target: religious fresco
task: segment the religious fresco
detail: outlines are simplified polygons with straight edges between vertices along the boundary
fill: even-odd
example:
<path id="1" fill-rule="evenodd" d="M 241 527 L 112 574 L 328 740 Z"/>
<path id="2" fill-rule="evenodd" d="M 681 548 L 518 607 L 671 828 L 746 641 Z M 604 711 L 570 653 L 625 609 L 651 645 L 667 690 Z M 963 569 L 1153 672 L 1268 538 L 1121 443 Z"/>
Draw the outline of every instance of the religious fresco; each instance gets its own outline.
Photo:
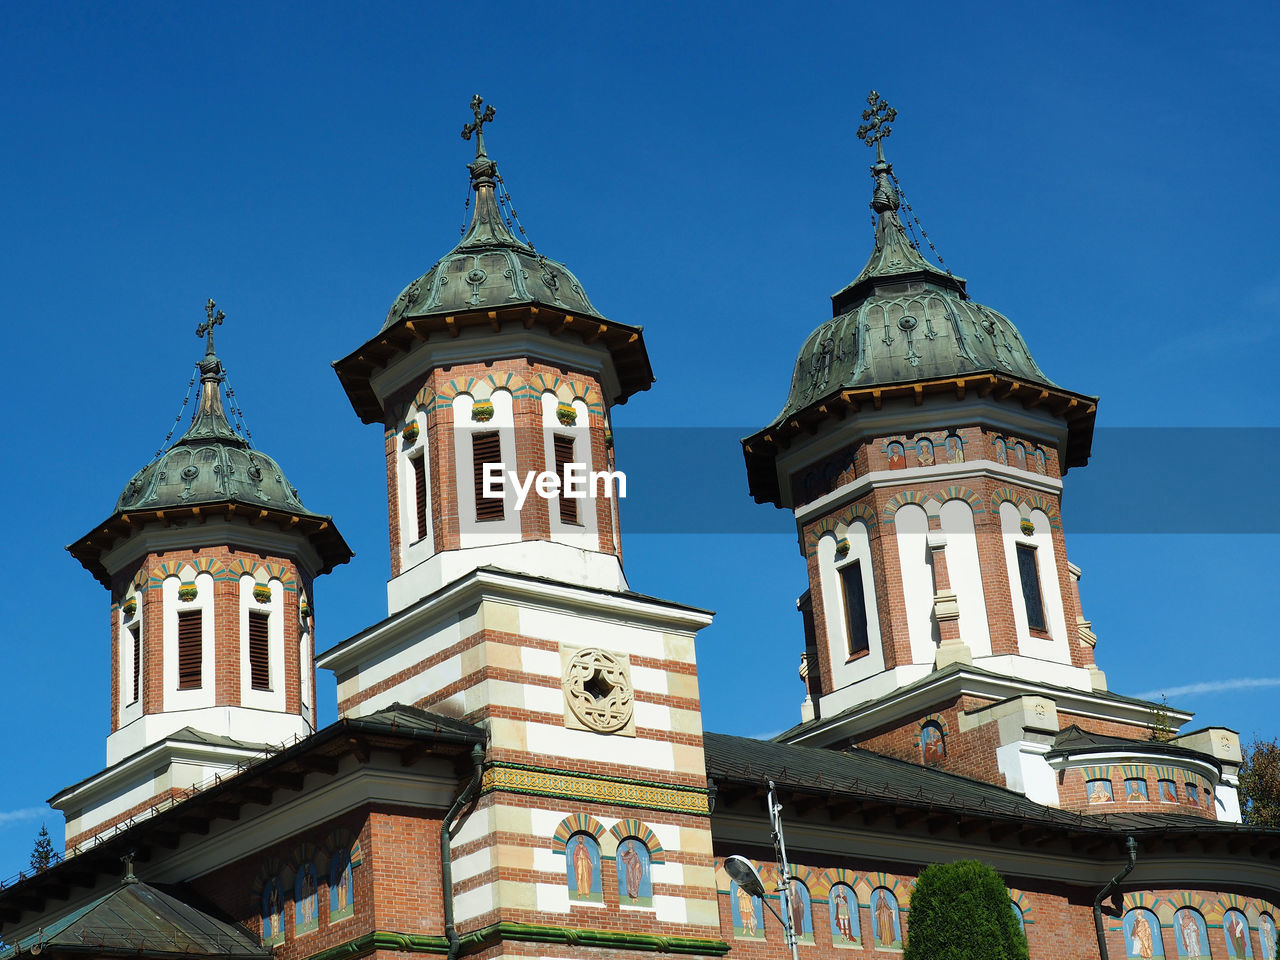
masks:
<path id="1" fill-rule="evenodd" d="M 1130 778 L 1125 780 L 1125 797 L 1127 801 L 1146 802 L 1149 798 L 1148 785 L 1145 779 Z"/>
<path id="2" fill-rule="evenodd" d="M 1159 800 L 1162 802 L 1174 803 L 1178 802 L 1177 789 L 1175 781 L 1168 779 L 1162 779 L 1158 780 Z"/>
<path id="3" fill-rule="evenodd" d="M 1195 805 L 1199 805 L 1200 801 L 1199 789 L 1197 785 L 1188 781 L 1185 786 L 1187 801 Z"/>
<path id="4" fill-rule="evenodd" d="M 1269 914 L 1262 913 L 1258 922 L 1258 936 L 1263 960 L 1277 960 L 1277 930 L 1275 922 Z"/>
<path id="5" fill-rule="evenodd" d="M 862 947 L 861 937 L 857 896 L 848 884 L 839 883 L 832 886 L 828 897 L 831 940 L 835 947 Z"/>
<path id="6" fill-rule="evenodd" d="M 1224 913 L 1222 923 L 1227 949 L 1227 956 L 1233 960 L 1240 960 L 1253 957 L 1248 920 L 1242 912 L 1232 908 Z"/>
<path id="7" fill-rule="evenodd" d="M 995 453 L 995 457 L 997 462 L 1003 465 L 1008 465 L 1007 442 L 1001 438 L 997 437 L 992 440 Z"/>
<path id="8" fill-rule="evenodd" d="M 1086 782 L 1086 798 L 1090 804 L 1095 803 L 1110 802 L 1114 801 L 1114 789 L 1112 783 L 1109 779 L 1093 779 Z"/>
<path id="9" fill-rule="evenodd" d="M 1013 447 L 1014 459 L 1014 465 L 1023 470 L 1027 469 L 1027 455 L 1025 447 L 1022 443 L 1015 443 Z"/>
<path id="10" fill-rule="evenodd" d="M 897 898 L 891 891 L 883 887 L 878 887 L 872 893 L 869 901 L 872 936 L 877 947 L 902 948 L 901 926 Z"/>
<path id="11" fill-rule="evenodd" d="M 599 846 L 594 837 L 583 833 L 577 833 L 570 837 L 565 846 L 567 881 L 571 900 L 585 900 L 593 902 L 602 902 L 602 876 Z"/>
<path id="12" fill-rule="evenodd" d="M 965 458 L 963 447 L 964 441 L 956 434 L 946 436 L 945 443 L 945 448 L 947 461 L 951 463 L 957 463 L 964 462 Z"/>
<path id="13" fill-rule="evenodd" d="M 792 927 L 801 943 L 814 943 L 812 904 L 810 893 L 807 887 L 802 882 L 796 881 L 791 884 L 790 906 Z"/>
<path id="14" fill-rule="evenodd" d="M 1173 925 L 1178 957 L 1188 960 L 1209 960 L 1210 954 L 1207 929 L 1203 916 L 1195 909 L 1185 907 L 1175 911 Z"/>
<path id="15" fill-rule="evenodd" d="M 309 861 L 298 868 L 294 886 L 295 936 L 318 928 L 318 885 L 314 866 Z"/>
<path id="16" fill-rule="evenodd" d="M 736 881 L 730 882 L 729 898 L 735 936 L 763 939 L 765 935 L 764 927 L 763 904 L 759 898 L 754 897 L 738 885 Z"/>
<path id="17" fill-rule="evenodd" d="M 1034 459 L 1033 463 L 1035 471 L 1040 474 L 1046 474 L 1047 470 L 1047 465 L 1045 453 L 1042 449 L 1037 448 L 1034 452 Z"/>
<path id="18" fill-rule="evenodd" d="M 935 462 L 934 444 L 928 438 L 921 438 L 916 443 L 916 453 L 919 466 L 933 466 Z"/>
<path id="19" fill-rule="evenodd" d="M 349 853 L 345 851 L 337 851 L 331 858 L 328 881 L 329 885 L 329 921 L 332 922 L 354 915 L 354 887 L 352 866 Z"/>
<path id="20" fill-rule="evenodd" d="M 1026 934 L 1026 921 L 1023 911 L 1017 902 L 1011 900 L 1011 908 L 1020 930 L 1025 938 Z"/>
<path id="21" fill-rule="evenodd" d="M 939 724 L 935 721 L 929 721 L 922 726 L 920 734 L 920 743 L 924 764 L 934 764 L 942 762 L 946 756 L 945 736 Z"/>
<path id="22" fill-rule="evenodd" d="M 1164 958 L 1163 946 L 1158 918 L 1149 909 L 1137 908 L 1126 912 L 1123 921 L 1123 929 L 1127 955 L 1130 960 L 1152 960 L 1152 958 Z"/>
<path id="23" fill-rule="evenodd" d="M 262 932 L 262 941 L 264 945 L 282 943 L 284 939 L 284 902 L 282 884 L 277 876 L 264 883 L 261 898 Z"/>
<path id="24" fill-rule="evenodd" d="M 890 469 L 902 469 L 906 467 L 905 451 L 903 444 L 895 441 L 888 444 L 886 450 L 888 457 L 888 465 Z"/>
<path id="25" fill-rule="evenodd" d="M 617 884 L 620 905 L 649 907 L 653 905 L 653 895 L 651 875 L 651 857 L 647 846 L 638 839 L 631 837 L 618 843 L 616 858 Z"/>

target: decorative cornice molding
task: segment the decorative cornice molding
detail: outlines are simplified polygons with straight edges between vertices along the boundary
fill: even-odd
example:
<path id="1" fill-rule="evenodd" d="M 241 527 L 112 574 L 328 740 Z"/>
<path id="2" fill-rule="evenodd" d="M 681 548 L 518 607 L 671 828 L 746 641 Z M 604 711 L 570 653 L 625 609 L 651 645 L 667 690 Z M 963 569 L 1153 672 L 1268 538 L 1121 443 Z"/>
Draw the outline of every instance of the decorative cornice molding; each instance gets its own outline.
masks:
<path id="1" fill-rule="evenodd" d="M 603 803 L 704 816 L 710 816 L 707 789 L 601 776 L 589 776 L 515 764 L 495 763 L 485 771 L 482 782 L 482 793 L 497 791 Z"/>

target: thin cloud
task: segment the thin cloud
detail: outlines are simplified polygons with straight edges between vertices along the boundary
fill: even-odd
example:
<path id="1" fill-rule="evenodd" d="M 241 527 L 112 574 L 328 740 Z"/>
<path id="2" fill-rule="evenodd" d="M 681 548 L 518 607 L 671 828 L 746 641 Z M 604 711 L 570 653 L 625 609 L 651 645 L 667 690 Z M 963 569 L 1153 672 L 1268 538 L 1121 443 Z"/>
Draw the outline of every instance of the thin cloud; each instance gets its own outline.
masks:
<path id="1" fill-rule="evenodd" d="M 0 826 L 19 821 L 30 820 L 42 817 L 48 817 L 50 813 L 49 809 L 44 807 L 31 807 L 12 810 L 0 811 Z"/>
<path id="2" fill-rule="evenodd" d="M 1280 686 L 1280 677 L 1264 678 L 1240 678 L 1217 681 L 1210 681 L 1146 691 L 1137 695 L 1141 699 L 1154 699 L 1162 696 L 1171 697 L 1188 696 L 1211 693 L 1216 693 L 1253 688 L 1264 688 Z"/>

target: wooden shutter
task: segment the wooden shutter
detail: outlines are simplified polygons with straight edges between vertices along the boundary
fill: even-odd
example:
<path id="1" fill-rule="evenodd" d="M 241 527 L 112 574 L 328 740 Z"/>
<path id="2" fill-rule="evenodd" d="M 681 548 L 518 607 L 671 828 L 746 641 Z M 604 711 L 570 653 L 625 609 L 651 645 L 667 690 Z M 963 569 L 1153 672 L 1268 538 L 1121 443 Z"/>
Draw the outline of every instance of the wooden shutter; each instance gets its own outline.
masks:
<path id="1" fill-rule="evenodd" d="M 489 498 L 484 497 L 484 465 L 488 463 L 502 464 L 501 456 L 499 432 L 472 433 L 474 484 L 477 521 L 501 520 L 504 516 L 504 501 L 501 496 Z"/>
<path id="2" fill-rule="evenodd" d="M 428 532 L 427 521 L 427 485 L 425 461 L 423 456 L 417 456 L 410 460 L 413 473 L 416 519 L 416 539 L 420 540 L 426 538 Z"/>
<path id="3" fill-rule="evenodd" d="M 202 611 L 182 611 L 177 614 L 178 640 L 178 689 L 199 689 L 202 684 Z"/>
<path id="4" fill-rule="evenodd" d="M 869 650 L 869 637 L 864 585 L 859 561 L 853 561 L 840 568 L 840 573 L 845 600 L 847 630 L 850 657 Z"/>
<path id="5" fill-rule="evenodd" d="M 140 630 L 139 626 L 135 624 L 129 628 L 131 634 L 132 652 L 132 696 L 130 703 L 137 702 L 140 696 L 140 669 L 141 653 Z"/>
<path id="6" fill-rule="evenodd" d="M 1047 630 L 1038 573 L 1038 567 L 1035 547 L 1023 544 L 1017 544 L 1018 564 L 1023 595 L 1029 628 L 1043 631 Z"/>
<path id="7" fill-rule="evenodd" d="M 252 690 L 270 690 L 269 652 L 268 637 L 269 614 L 257 611 L 250 611 L 248 615 L 248 648 Z"/>
<path id="8" fill-rule="evenodd" d="M 553 441 L 555 465 L 554 470 L 556 475 L 560 477 L 562 485 L 560 495 L 558 496 L 560 522 L 568 524 L 579 524 L 577 499 L 566 497 L 563 492 L 563 486 L 565 482 L 565 467 L 574 461 L 574 440 L 571 436 L 553 435 Z"/>

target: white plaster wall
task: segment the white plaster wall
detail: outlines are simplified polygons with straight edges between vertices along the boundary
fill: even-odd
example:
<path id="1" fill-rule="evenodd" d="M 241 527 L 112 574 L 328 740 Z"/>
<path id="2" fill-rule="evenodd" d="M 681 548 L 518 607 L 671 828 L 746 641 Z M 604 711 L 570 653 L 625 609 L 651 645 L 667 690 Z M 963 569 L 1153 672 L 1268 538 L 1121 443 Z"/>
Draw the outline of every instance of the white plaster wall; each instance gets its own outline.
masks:
<path id="1" fill-rule="evenodd" d="M 125 616 L 122 606 L 119 615 L 117 635 L 118 649 L 118 697 L 117 726 L 121 727 L 141 717 L 143 710 L 143 692 L 145 681 L 145 653 L 142 658 L 143 669 L 139 671 L 137 697 L 134 698 L 133 676 L 134 664 L 134 630 L 138 631 L 140 637 L 143 629 L 144 619 L 150 613 L 144 608 L 143 595 L 131 586 L 125 595 L 124 600 L 134 599 L 138 605 L 132 617 Z"/>
<path id="2" fill-rule="evenodd" d="M 410 420 L 419 426 L 419 435 L 411 446 L 404 443 L 402 434 L 395 437 L 398 448 L 396 463 L 399 508 L 401 569 L 423 562 L 434 552 L 433 531 L 433 517 L 430 509 L 432 484 L 426 412 L 415 407 Z M 416 510 L 416 490 L 412 460 L 420 458 L 423 466 L 427 500 L 427 521 L 424 537 L 418 537 Z"/>
<path id="3" fill-rule="evenodd" d="M 459 515 L 460 546 L 464 548 L 502 543 L 520 539 L 520 520 L 515 508 L 516 494 L 509 483 L 504 484 L 504 516 L 502 520 L 477 522 L 473 467 L 472 434 L 498 431 L 500 438 L 500 450 L 505 470 L 519 470 L 522 474 L 527 467 L 517 464 L 512 396 L 508 390 L 495 390 L 490 398 L 494 408 L 494 416 L 487 422 L 477 423 L 472 420 L 473 397 L 460 393 L 453 401 L 455 460 L 456 470 L 455 485 Z"/>
<path id="4" fill-rule="evenodd" d="M 1219 821 L 1241 823 L 1243 818 L 1240 809 L 1237 778 L 1225 775 L 1215 788 L 1215 800 L 1216 814 Z"/>
<path id="5" fill-rule="evenodd" d="M 162 585 L 163 679 L 163 707 L 164 711 L 185 710 L 215 705 L 215 645 L 214 580 L 207 572 L 196 575 L 193 567 L 185 566 L 178 575 L 166 578 Z M 178 690 L 177 613 L 197 610 L 202 612 L 202 659 L 201 688 Z M 197 597 L 189 602 L 179 602 L 178 591 L 181 580 L 193 580 L 198 588 Z"/>
<path id="6" fill-rule="evenodd" d="M 298 650 L 300 704 L 302 715 L 314 730 L 316 724 L 314 713 L 313 693 L 312 688 L 313 656 L 310 633 L 301 629 Z"/>
<path id="7" fill-rule="evenodd" d="M 1029 799 L 1047 806 L 1059 806 L 1059 798 L 1056 775 L 1044 758 L 1049 745 L 1020 740 L 998 747 L 996 753 L 998 770 L 1005 775 L 1007 789 L 1025 794 Z"/>
<path id="8" fill-rule="evenodd" d="M 530 722 L 525 725 L 526 748 L 530 753 L 598 762 L 606 752 L 610 762 L 619 764 L 665 771 L 675 771 L 674 744 L 635 737 L 609 736 L 540 723 Z"/>
<path id="9" fill-rule="evenodd" d="M 845 557 L 836 558 L 836 535 L 828 534 L 819 539 L 817 549 L 823 617 L 826 629 L 833 690 L 884 670 L 884 659 L 869 537 L 864 523 L 856 522 L 845 533 L 851 549 Z M 851 661 L 844 593 L 839 571 L 845 564 L 860 562 L 867 613 L 869 653 Z"/>
<path id="10" fill-rule="evenodd" d="M 932 665 L 939 641 L 933 617 L 934 586 L 932 569 L 929 562 L 927 544 L 928 522 L 925 511 L 919 505 L 907 504 L 898 509 L 893 518 L 898 546 L 905 608 L 913 663 Z"/>
<path id="11" fill-rule="evenodd" d="M 1070 664 L 1070 655 L 1062 599 L 1057 574 L 1057 562 L 1048 517 L 1040 510 L 1031 511 L 1029 517 L 1036 529 L 1030 537 L 1020 531 L 1021 516 L 1016 506 L 1006 500 L 999 508 L 1007 571 L 1011 588 L 1013 610 L 1020 652 L 1026 656 Z M 1029 632 L 1025 605 L 1022 598 L 1021 581 L 1017 557 L 1018 543 L 1034 545 L 1037 551 L 1037 566 L 1046 623 L 1051 640 L 1034 637 Z"/>
<path id="12" fill-rule="evenodd" d="M 241 705 L 255 709 L 284 711 L 286 704 L 284 674 L 284 620 L 283 587 L 279 579 L 271 579 L 267 584 L 271 591 L 271 600 L 262 605 L 252 597 L 256 579 L 247 573 L 240 577 L 239 590 L 240 683 Z M 268 664 L 269 690 L 253 690 L 248 638 L 250 610 L 268 613 Z"/>
<path id="13" fill-rule="evenodd" d="M 585 464 L 588 473 L 594 468 L 589 427 L 589 415 L 585 401 L 577 398 L 571 403 L 578 417 L 573 427 L 564 427 L 556 417 L 558 400 L 553 392 L 543 392 L 541 397 L 544 459 L 546 471 L 555 471 L 554 436 L 558 434 L 574 438 L 574 462 Z M 551 540 L 584 549 L 598 549 L 596 502 L 593 496 L 577 500 L 578 524 L 567 524 L 560 521 L 558 497 L 548 501 Z M 537 496 L 536 492 L 531 492 L 530 497 Z"/>
<path id="14" fill-rule="evenodd" d="M 969 648 L 973 656 L 988 656 L 992 653 L 987 611 L 972 508 L 964 500 L 951 500 L 941 505 L 940 516 L 942 530 L 946 537 L 945 556 L 951 589 L 956 593 L 960 615 L 958 623 L 961 639 Z"/>

